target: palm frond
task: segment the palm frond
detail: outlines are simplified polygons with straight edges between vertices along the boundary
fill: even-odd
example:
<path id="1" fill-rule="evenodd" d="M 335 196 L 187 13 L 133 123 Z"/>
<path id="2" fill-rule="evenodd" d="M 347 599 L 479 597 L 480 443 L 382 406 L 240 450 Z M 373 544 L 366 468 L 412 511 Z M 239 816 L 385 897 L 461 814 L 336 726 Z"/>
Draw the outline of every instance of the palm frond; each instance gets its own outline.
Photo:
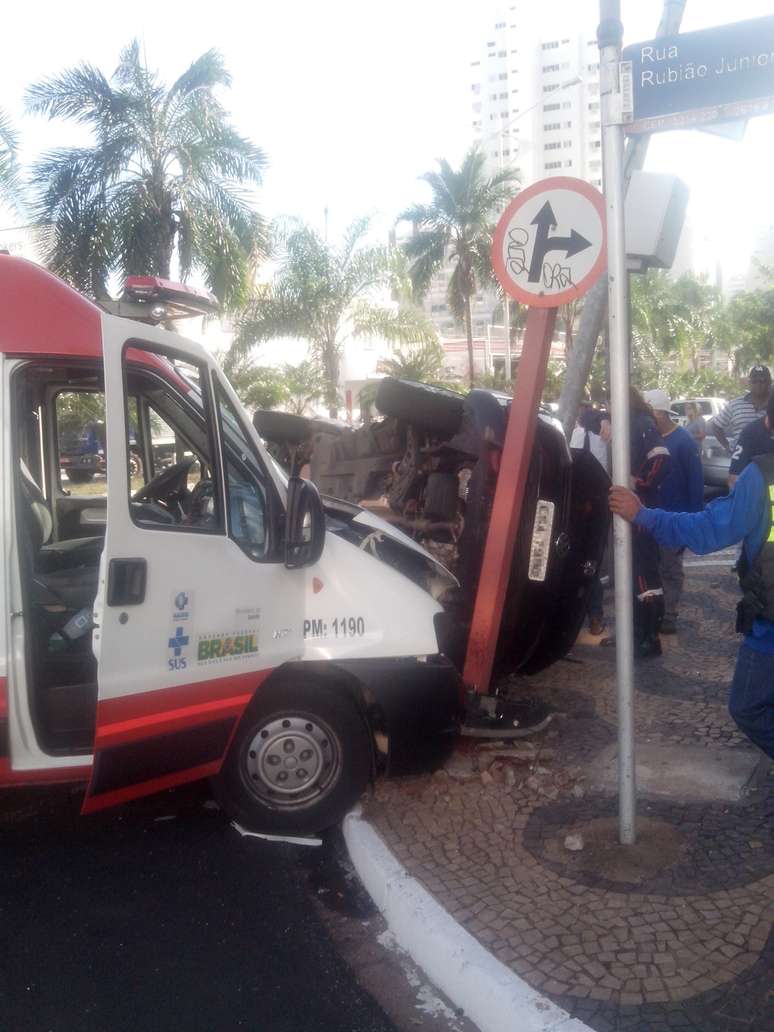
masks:
<path id="1" fill-rule="evenodd" d="M 0 200 L 12 208 L 19 209 L 21 200 L 21 183 L 18 156 L 19 137 L 6 114 L 0 109 Z"/>
<path id="2" fill-rule="evenodd" d="M 355 251 L 361 244 L 368 231 L 371 220 L 370 216 L 362 216 L 357 218 L 349 225 L 345 231 L 343 241 L 339 251 L 339 262 L 342 267 L 346 267 Z"/>
<path id="3" fill-rule="evenodd" d="M 167 108 L 170 102 L 187 97 L 199 90 L 210 90 L 217 86 L 231 87 L 232 77 L 225 67 L 222 55 L 213 48 L 200 55 L 172 85 L 167 93 Z"/>
<path id="4" fill-rule="evenodd" d="M 237 322 L 233 348 L 236 355 L 243 354 L 261 342 L 283 337 L 299 337 L 303 339 L 310 339 L 308 318 L 310 313 L 299 307 L 297 298 L 281 287 L 277 289 L 261 289 L 256 292 L 251 302 L 243 310 Z"/>
<path id="5" fill-rule="evenodd" d="M 478 286 L 496 287 L 497 283 L 492 262 L 491 240 L 494 234 L 494 226 L 490 226 L 484 233 L 473 240 L 470 247 L 472 269 Z"/>
<path id="6" fill-rule="evenodd" d="M 104 196 L 89 191 L 73 189 L 61 203 L 56 220 L 42 226 L 38 233 L 38 246 L 45 265 L 87 295 L 98 298 L 108 297 L 107 283 L 114 266 L 114 242 L 112 234 L 112 223 L 104 208 Z"/>
<path id="7" fill-rule="evenodd" d="M 25 96 L 25 108 L 28 112 L 47 115 L 50 119 L 59 117 L 72 119 L 81 124 L 91 124 L 98 128 L 103 122 L 111 124 L 125 116 L 128 99 L 125 95 L 115 92 L 101 72 L 86 62 L 77 67 L 66 71 L 57 76 L 43 80 L 28 87 Z"/>
<path id="8" fill-rule="evenodd" d="M 193 113 L 190 119 L 186 119 L 186 132 L 179 135 L 172 144 L 171 151 L 180 163 L 185 178 L 196 178 L 207 181 L 214 176 L 260 185 L 267 163 L 266 155 L 261 149 L 239 134 L 228 124 L 199 125 L 197 113 Z"/>
<path id="9" fill-rule="evenodd" d="M 346 293 L 354 299 L 377 288 L 398 289 L 400 285 L 398 281 L 404 267 L 394 250 L 388 247 L 371 247 L 358 250 L 342 268 L 342 284 Z"/>
<path id="10" fill-rule="evenodd" d="M 417 228 L 423 228 L 425 224 L 434 222 L 435 218 L 435 211 L 431 205 L 423 204 L 414 204 L 403 210 L 397 217 L 396 222 L 410 222 Z"/>
<path id="11" fill-rule="evenodd" d="M 381 337 L 386 340 L 407 345 L 428 345 L 437 344 L 438 340 L 437 333 L 433 325 L 420 309 L 389 309 L 361 299 L 355 306 L 351 314 L 353 332 L 359 336 Z"/>
<path id="12" fill-rule="evenodd" d="M 429 229 L 415 233 L 404 245 L 404 251 L 409 261 L 409 274 L 413 287 L 415 297 L 421 299 L 426 293 L 434 276 L 444 265 L 450 234 L 447 227 L 441 226 L 434 229 Z"/>
<path id="13" fill-rule="evenodd" d="M 266 257 L 269 249 L 268 232 L 264 221 L 245 200 L 244 192 L 227 184 L 211 182 L 207 189 L 181 198 L 183 202 L 178 212 L 179 224 L 188 226 L 186 246 L 189 250 L 187 257 L 192 267 L 202 271 L 210 289 L 230 308 L 246 301 L 250 278 L 258 263 Z"/>
<path id="14" fill-rule="evenodd" d="M 445 356 L 443 350 L 436 341 L 423 344 L 398 346 L 394 348 L 392 357 L 384 361 L 384 369 L 387 374 L 399 379 L 405 379 L 454 389 L 458 386 L 454 381 L 453 375 L 444 366 Z"/>

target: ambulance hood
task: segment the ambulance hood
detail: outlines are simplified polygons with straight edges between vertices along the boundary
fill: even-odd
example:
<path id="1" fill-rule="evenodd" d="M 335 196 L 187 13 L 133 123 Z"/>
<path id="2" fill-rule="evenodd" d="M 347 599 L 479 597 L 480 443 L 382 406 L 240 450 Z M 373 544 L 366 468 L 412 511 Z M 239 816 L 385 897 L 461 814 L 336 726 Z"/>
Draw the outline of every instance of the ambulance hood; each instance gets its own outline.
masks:
<path id="1" fill-rule="evenodd" d="M 448 590 L 459 586 L 456 578 L 438 559 L 403 532 L 382 518 L 355 504 L 323 495 L 323 503 L 328 523 L 328 530 L 337 534 L 395 568 L 426 589 L 437 601 Z"/>

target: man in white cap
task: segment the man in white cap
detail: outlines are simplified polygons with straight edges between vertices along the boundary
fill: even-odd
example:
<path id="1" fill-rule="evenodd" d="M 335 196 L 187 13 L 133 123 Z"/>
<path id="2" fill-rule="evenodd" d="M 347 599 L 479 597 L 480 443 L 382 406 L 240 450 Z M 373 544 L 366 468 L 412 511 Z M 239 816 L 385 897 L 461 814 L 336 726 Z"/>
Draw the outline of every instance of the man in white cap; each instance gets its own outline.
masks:
<path id="1" fill-rule="evenodd" d="M 693 437 L 673 419 L 670 399 L 663 389 L 644 391 L 643 397 L 652 409 L 657 428 L 670 454 L 671 460 L 668 474 L 658 488 L 658 507 L 667 512 L 698 512 L 704 507 L 704 494 L 703 473 L 699 452 Z M 659 565 L 664 593 L 664 618 L 661 623 L 660 634 L 676 634 L 676 624 L 684 580 L 683 563 L 683 548 L 668 548 L 661 545 Z"/>

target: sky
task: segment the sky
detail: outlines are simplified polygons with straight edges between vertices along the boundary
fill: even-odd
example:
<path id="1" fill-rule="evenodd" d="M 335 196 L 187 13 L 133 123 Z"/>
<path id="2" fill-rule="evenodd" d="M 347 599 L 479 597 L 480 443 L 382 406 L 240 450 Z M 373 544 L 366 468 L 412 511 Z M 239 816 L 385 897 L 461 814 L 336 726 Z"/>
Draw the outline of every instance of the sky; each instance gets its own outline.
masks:
<path id="1" fill-rule="evenodd" d="M 346 0 L 290 0 L 250 4 L 228 0 L 168 5 L 140 0 L 108 10 L 103 0 L 72 0 L 67 4 L 40 1 L 8 6 L 3 15 L 5 44 L 0 69 L 0 104 L 14 119 L 22 135 L 25 160 L 49 147 L 81 142 L 78 130 L 21 113 L 25 85 L 85 60 L 112 72 L 121 49 L 135 36 L 142 42 L 148 63 L 170 82 L 198 55 L 213 46 L 222 53 L 234 83 L 223 98 L 238 129 L 264 149 L 270 161 L 257 206 L 267 216 L 298 215 L 322 229 L 327 206 L 331 237 L 361 213 L 374 213 L 377 226 L 386 228 L 402 208 L 425 197 L 426 187 L 417 179 L 441 157 L 457 162 L 469 145 L 469 64 L 503 4 L 493 0 L 391 0 L 381 3 Z M 646 168 L 680 175 L 691 187 L 690 218 L 707 259 L 722 261 L 727 275 L 746 270 L 752 238 L 760 226 L 774 224 L 771 173 L 774 156 L 774 115 L 751 121 L 742 144 L 719 139 L 697 131 L 661 134 L 652 144 Z M 518 0 L 550 24 L 579 23 L 594 37 L 599 8 L 590 0 Z M 653 37 L 661 12 L 662 0 L 621 0 L 627 44 Z M 728 22 L 730 6 L 725 0 L 688 0 L 682 28 L 689 30 Z M 774 13 L 774 0 L 735 0 L 733 20 Z"/>

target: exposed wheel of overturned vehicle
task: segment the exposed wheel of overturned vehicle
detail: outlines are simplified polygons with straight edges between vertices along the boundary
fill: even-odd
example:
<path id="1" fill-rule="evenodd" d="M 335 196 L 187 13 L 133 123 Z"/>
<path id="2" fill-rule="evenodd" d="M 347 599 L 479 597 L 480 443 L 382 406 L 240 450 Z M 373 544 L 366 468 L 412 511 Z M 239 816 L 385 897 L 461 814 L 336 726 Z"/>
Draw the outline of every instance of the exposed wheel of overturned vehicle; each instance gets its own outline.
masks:
<path id="1" fill-rule="evenodd" d="M 449 472 L 433 472 L 428 475 L 424 496 L 424 510 L 427 518 L 433 520 L 439 520 L 451 523 L 456 520 L 460 508 L 459 489 L 459 481 L 456 474 Z"/>
<path id="2" fill-rule="evenodd" d="M 441 435 L 451 436 L 459 430 L 463 413 L 464 397 L 449 389 L 385 376 L 379 383 L 374 404 L 383 414 L 414 425 L 422 429 Z"/>
<path id="3" fill-rule="evenodd" d="M 253 416 L 253 422 L 258 432 L 262 437 L 271 441 L 276 440 L 295 445 L 301 444 L 309 438 L 312 424 L 311 420 L 305 417 L 294 414 L 279 411 L 258 409 Z"/>
<path id="4" fill-rule="evenodd" d="M 295 834 L 317 833 L 340 820 L 367 787 L 371 772 L 371 754 L 365 726 L 348 694 L 309 678 L 279 681 L 260 689 L 241 722 L 216 785 L 217 794 L 228 811 L 247 826 L 263 832 Z"/>

